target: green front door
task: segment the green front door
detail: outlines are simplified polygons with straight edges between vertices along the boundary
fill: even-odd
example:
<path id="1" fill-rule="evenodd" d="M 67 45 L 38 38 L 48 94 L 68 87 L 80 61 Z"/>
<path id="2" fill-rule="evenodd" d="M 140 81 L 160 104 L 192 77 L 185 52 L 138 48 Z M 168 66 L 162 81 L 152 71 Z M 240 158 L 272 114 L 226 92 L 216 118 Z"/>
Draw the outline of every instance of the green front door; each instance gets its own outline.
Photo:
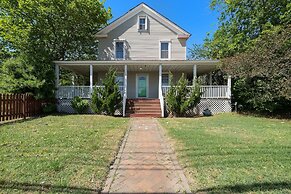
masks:
<path id="1" fill-rule="evenodd" d="M 138 75 L 137 78 L 137 97 L 140 98 L 145 98 L 147 97 L 148 89 L 148 79 L 147 75 Z"/>

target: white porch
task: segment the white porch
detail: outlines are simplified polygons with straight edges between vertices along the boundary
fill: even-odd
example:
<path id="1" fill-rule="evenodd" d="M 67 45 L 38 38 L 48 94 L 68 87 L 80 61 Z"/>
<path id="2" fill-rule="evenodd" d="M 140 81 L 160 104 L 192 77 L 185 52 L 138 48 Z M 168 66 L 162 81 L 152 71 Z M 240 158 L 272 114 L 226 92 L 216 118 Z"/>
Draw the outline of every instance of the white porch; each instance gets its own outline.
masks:
<path id="1" fill-rule="evenodd" d="M 163 84 L 163 75 L 169 72 L 174 73 L 174 80 L 178 80 L 183 72 L 193 80 L 197 79 L 197 77 L 211 72 L 216 69 L 217 61 L 190 61 L 184 60 L 182 61 L 56 61 L 56 88 L 57 86 L 56 98 L 62 100 L 66 99 L 69 100 L 76 96 L 79 96 L 83 98 L 90 98 L 94 87 L 100 87 L 101 80 L 104 76 L 109 67 L 114 67 L 123 78 L 123 84 L 119 86 L 123 99 L 122 116 L 126 115 L 125 109 L 127 98 L 136 98 L 137 92 L 136 76 L 140 74 L 148 75 L 148 89 L 149 93 L 146 97 L 151 98 L 159 98 L 162 112 L 162 118 L 165 114 L 164 109 L 164 99 L 170 86 Z M 231 90 L 231 80 L 229 76 L 227 85 L 202 85 L 200 90 L 203 92 L 202 99 L 202 103 L 207 102 L 202 108 L 207 108 L 207 104 L 211 105 L 210 101 L 221 100 L 230 102 Z M 81 75 L 89 77 L 89 84 L 80 86 L 75 85 L 67 86 L 61 86 L 59 81 L 60 79 L 60 67 L 74 72 Z M 226 112 L 230 111 L 230 106 L 222 111 Z"/>

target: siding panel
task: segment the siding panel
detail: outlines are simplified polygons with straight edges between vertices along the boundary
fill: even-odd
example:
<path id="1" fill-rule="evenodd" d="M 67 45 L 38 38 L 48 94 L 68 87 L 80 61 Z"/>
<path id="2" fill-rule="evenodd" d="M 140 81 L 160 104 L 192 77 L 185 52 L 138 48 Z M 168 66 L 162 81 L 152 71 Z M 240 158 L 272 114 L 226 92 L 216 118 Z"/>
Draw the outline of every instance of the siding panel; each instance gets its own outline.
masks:
<path id="1" fill-rule="evenodd" d="M 172 51 L 171 55 L 173 60 L 186 60 L 186 42 L 183 40 L 181 41 L 177 39 L 177 34 L 166 27 L 148 15 L 149 31 L 147 32 L 138 32 L 137 27 L 137 19 L 139 15 L 146 15 L 145 13 L 141 12 L 116 28 L 109 33 L 107 38 L 103 38 L 99 40 L 99 60 L 114 60 L 114 47 L 113 43 L 114 39 L 125 39 L 126 60 L 159 60 L 159 44 L 160 40 L 169 40 L 172 42 L 171 47 Z"/>

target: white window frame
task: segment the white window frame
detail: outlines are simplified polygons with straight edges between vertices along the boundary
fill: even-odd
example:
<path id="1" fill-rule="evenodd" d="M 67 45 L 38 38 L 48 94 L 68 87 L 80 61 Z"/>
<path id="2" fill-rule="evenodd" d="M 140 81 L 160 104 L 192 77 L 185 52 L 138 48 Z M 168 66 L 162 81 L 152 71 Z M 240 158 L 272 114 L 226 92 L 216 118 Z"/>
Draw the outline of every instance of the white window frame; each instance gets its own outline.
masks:
<path id="1" fill-rule="evenodd" d="M 139 32 L 148 31 L 148 17 L 143 15 L 140 15 L 139 17 L 138 15 L 137 28 Z M 145 18 L 145 29 L 140 29 L 140 20 L 141 18 Z"/>
<path id="2" fill-rule="evenodd" d="M 125 60 L 125 40 L 121 39 L 114 39 L 114 44 L 113 42 L 114 46 L 114 52 L 113 50 L 114 54 L 114 59 L 117 60 Z M 116 55 L 116 43 L 118 42 L 123 42 L 123 58 L 117 58 Z"/>
<path id="3" fill-rule="evenodd" d="M 162 40 L 160 41 L 159 42 L 159 59 L 162 60 L 170 60 L 171 58 L 171 49 L 172 51 L 171 45 L 171 41 L 169 40 Z M 161 44 L 163 43 L 168 43 L 168 58 L 162 58 L 161 55 Z"/>

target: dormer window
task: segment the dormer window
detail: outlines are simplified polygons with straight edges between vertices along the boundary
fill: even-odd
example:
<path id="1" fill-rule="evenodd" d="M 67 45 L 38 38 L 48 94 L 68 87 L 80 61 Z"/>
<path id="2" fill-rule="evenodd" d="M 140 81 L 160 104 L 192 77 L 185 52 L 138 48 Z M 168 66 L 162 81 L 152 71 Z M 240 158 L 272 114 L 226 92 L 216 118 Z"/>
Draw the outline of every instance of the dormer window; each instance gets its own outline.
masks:
<path id="1" fill-rule="evenodd" d="M 145 16 L 139 16 L 138 23 L 138 30 L 141 31 L 146 31 L 147 29 L 147 17 Z"/>
<path id="2" fill-rule="evenodd" d="M 120 40 L 116 40 L 114 41 L 115 43 L 115 59 L 120 60 L 125 59 L 125 48 L 124 41 Z"/>

